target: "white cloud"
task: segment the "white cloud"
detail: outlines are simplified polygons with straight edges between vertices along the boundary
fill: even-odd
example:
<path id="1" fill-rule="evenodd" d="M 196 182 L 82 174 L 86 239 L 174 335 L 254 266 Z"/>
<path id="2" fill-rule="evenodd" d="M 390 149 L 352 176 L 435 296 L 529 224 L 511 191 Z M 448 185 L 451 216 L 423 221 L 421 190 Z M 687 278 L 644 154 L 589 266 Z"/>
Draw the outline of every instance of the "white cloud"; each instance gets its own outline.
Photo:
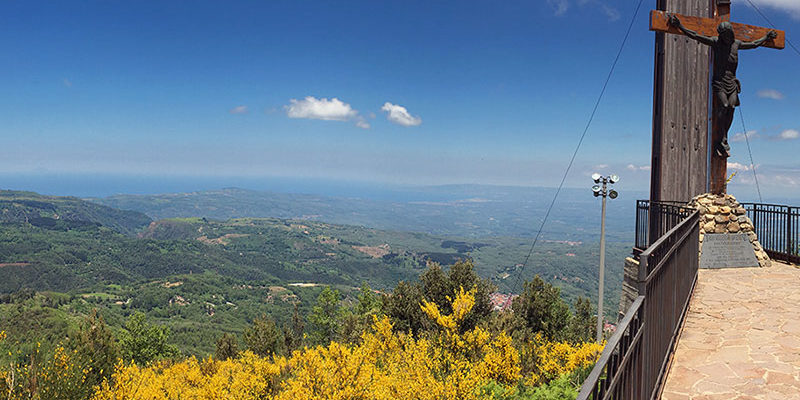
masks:
<path id="1" fill-rule="evenodd" d="M 359 117 L 355 123 L 357 127 L 364 129 L 368 129 L 370 128 L 370 124 L 364 119 Z"/>
<path id="2" fill-rule="evenodd" d="M 609 165 L 607 164 L 597 164 L 599 165 L 595 165 L 594 168 L 596 170 L 600 170 L 609 168 Z"/>
<path id="3" fill-rule="evenodd" d="M 549 5 L 554 9 L 555 16 L 556 15 L 563 15 L 569 8 L 569 4 L 568 0 L 547 0 Z"/>
<path id="4" fill-rule="evenodd" d="M 248 107 L 244 105 L 240 105 L 229 110 L 229 113 L 232 114 L 244 114 L 248 113 Z"/>
<path id="5" fill-rule="evenodd" d="M 571 7 L 573 3 L 577 3 L 580 7 L 584 7 L 590 5 L 598 7 L 607 16 L 609 21 L 617 21 L 620 17 L 620 12 L 616 9 L 608 5 L 605 0 L 547 0 L 548 5 L 552 8 L 555 15 L 560 16 L 566 14 Z"/>
<path id="6" fill-rule="evenodd" d="M 410 114 L 405 107 L 386 102 L 380 110 L 387 112 L 387 118 L 389 121 L 402 126 L 419 126 L 422 122 L 421 118 Z"/>
<path id="7" fill-rule="evenodd" d="M 784 175 L 777 175 L 774 177 L 774 181 L 778 184 L 782 186 L 796 186 L 800 185 L 800 180 L 797 179 L 797 177 L 790 176 Z"/>
<path id="8" fill-rule="evenodd" d="M 778 137 L 779 140 L 794 140 L 800 138 L 800 131 L 799 131 L 792 129 L 787 129 L 789 130 L 784 130 Z"/>
<path id="9" fill-rule="evenodd" d="M 796 18 L 800 18 L 800 1 L 796 0 L 751 0 L 758 6 L 763 6 L 772 8 L 788 12 L 791 15 Z"/>
<path id="10" fill-rule="evenodd" d="M 579 4 L 582 6 L 589 4 L 595 5 L 601 9 L 606 15 L 610 21 L 617 21 L 620 17 L 620 12 L 616 9 L 610 6 L 601 0 L 579 0 Z"/>
<path id="11" fill-rule="evenodd" d="M 316 119 L 322 120 L 345 121 L 353 119 L 358 115 L 358 111 L 354 110 L 349 104 L 343 102 L 337 98 L 333 98 L 329 100 L 325 98 L 318 99 L 312 96 L 306 96 L 303 100 L 291 99 L 290 104 L 284 107 L 288 117 L 293 118 Z"/>
<path id="12" fill-rule="evenodd" d="M 763 89 L 765 90 L 761 90 L 756 94 L 760 97 L 763 98 L 767 98 L 777 100 L 781 100 L 785 98 L 784 94 L 781 92 L 777 90 L 773 89 Z"/>
<path id="13" fill-rule="evenodd" d="M 72 83 L 69 79 L 65 78 L 63 78 L 62 81 L 65 87 L 71 88 L 73 84 Z"/>
<path id="14" fill-rule="evenodd" d="M 631 171 L 650 171 L 651 167 L 649 165 L 637 166 L 633 164 L 628 164 L 625 168 Z"/>
<path id="15" fill-rule="evenodd" d="M 749 139 L 755 139 L 760 137 L 760 136 L 756 130 L 751 130 L 746 132 L 746 137 L 744 132 L 736 133 L 731 139 L 732 142 L 741 142 L 746 140 L 746 138 Z"/>
<path id="16" fill-rule="evenodd" d="M 740 163 L 734 162 L 727 162 L 727 168 L 732 170 L 745 171 L 750 171 L 751 167 Z"/>

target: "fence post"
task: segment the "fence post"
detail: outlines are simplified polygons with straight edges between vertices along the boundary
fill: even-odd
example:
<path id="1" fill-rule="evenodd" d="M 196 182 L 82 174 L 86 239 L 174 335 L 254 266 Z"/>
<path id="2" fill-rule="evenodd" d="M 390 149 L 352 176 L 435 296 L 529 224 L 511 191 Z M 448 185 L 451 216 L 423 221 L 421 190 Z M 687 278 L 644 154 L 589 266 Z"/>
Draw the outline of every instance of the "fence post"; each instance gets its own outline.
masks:
<path id="1" fill-rule="evenodd" d="M 786 253 L 789 255 L 794 255 L 794 250 L 795 244 L 793 243 L 792 230 L 792 207 L 786 207 L 786 221 L 787 219 L 786 228 Z"/>
<path id="2" fill-rule="evenodd" d="M 647 281 L 650 255 L 646 250 L 640 258 L 638 277 L 638 295 L 643 297 L 643 301 L 641 307 L 640 329 L 643 330 L 640 341 L 640 345 L 642 350 L 641 356 L 642 356 L 640 367 L 640 378 L 638 382 L 639 398 L 644 399 L 648 398 L 647 393 L 647 389 L 649 386 L 649 370 L 650 366 L 649 357 L 649 342 L 648 331 L 650 322 L 647 317 L 650 300 L 647 296 Z M 648 242 L 648 248 L 652 244 Z M 651 212 L 653 205 L 651 202 Z M 649 215 L 652 219 L 653 214 Z"/>
<path id="3" fill-rule="evenodd" d="M 758 223 L 758 215 L 757 204 L 753 204 L 752 206 L 753 214 L 752 223 L 753 221 L 753 231 L 757 234 L 759 234 L 760 228 L 761 228 Z"/>

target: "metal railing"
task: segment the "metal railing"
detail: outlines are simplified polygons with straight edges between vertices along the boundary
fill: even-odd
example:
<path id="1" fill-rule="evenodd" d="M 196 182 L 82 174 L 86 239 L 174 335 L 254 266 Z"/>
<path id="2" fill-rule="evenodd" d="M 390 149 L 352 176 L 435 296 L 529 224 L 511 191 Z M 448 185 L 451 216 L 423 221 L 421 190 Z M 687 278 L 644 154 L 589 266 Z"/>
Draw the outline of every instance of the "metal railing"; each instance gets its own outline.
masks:
<path id="1" fill-rule="evenodd" d="M 608 341 L 598 362 L 582 385 L 578 400 L 619 399 L 653 399 L 658 396 L 672 351 L 697 279 L 699 243 L 699 213 L 695 211 L 667 232 L 641 253 L 638 282 L 640 296 L 635 300 L 618 326 L 616 332 Z"/>
<path id="2" fill-rule="evenodd" d="M 694 209 L 687 206 L 687 204 L 679 202 L 652 202 L 648 200 L 638 200 L 636 208 L 636 234 L 634 250 L 634 255 L 638 256 L 656 240 L 664 235 L 692 213 Z"/>
<path id="3" fill-rule="evenodd" d="M 754 229 L 760 242 L 770 257 L 774 259 L 794 263 L 800 263 L 800 207 L 781 205 L 753 203 L 741 203 L 753 223 Z"/>

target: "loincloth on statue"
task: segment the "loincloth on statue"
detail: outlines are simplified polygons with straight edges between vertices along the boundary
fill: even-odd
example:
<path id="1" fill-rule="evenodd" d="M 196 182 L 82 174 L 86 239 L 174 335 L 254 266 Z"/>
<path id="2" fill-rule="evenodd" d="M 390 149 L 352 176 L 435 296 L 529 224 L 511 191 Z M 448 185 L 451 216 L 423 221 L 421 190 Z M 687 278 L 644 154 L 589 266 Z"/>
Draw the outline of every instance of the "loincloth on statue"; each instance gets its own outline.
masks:
<path id="1" fill-rule="evenodd" d="M 726 78 L 712 80 L 712 86 L 714 93 L 723 93 L 729 98 L 732 94 L 737 94 L 741 93 L 741 83 L 737 78 L 733 77 L 724 77 Z M 735 106 L 734 107 L 739 105 L 738 97 L 737 95 L 736 103 L 731 105 Z"/>

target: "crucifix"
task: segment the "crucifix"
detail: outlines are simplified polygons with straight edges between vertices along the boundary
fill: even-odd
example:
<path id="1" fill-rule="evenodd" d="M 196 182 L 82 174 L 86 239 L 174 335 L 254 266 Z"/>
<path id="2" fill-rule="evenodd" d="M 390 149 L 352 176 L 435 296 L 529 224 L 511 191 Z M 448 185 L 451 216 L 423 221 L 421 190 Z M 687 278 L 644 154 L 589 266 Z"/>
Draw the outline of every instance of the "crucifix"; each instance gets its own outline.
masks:
<path id="1" fill-rule="evenodd" d="M 711 194 L 724 194 L 726 190 L 727 159 L 730 155 L 727 137 L 734 115 L 735 108 L 739 105 L 738 95 L 741 90 L 741 85 L 736 76 L 738 64 L 738 50 L 752 49 L 761 46 L 779 49 L 784 48 L 785 32 L 766 28 L 730 22 L 730 0 L 717 0 L 713 18 L 689 16 L 657 10 L 651 12 L 650 29 L 654 31 L 686 36 L 700 43 L 710 47 L 712 56 L 712 90 L 710 171 L 709 184 Z"/>

